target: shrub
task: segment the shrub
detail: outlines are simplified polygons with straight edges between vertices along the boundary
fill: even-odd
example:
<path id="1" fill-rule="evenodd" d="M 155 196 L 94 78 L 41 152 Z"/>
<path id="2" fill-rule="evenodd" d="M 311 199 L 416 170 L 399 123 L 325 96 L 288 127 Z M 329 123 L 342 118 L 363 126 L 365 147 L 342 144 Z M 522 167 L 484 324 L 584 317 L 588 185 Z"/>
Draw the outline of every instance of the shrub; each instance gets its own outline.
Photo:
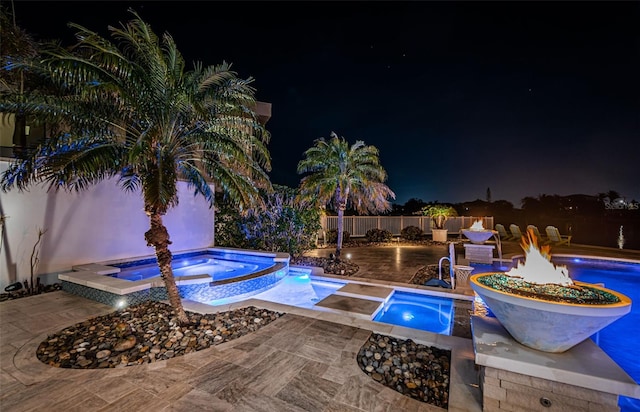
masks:
<path id="1" fill-rule="evenodd" d="M 317 234 L 320 229 L 320 209 L 311 208 L 300 203 L 297 199 L 297 190 L 285 186 L 273 185 L 274 191 L 270 193 L 261 193 L 265 204 L 265 209 L 249 209 L 246 214 L 241 215 L 235 206 L 230 204 L 222 198 L 216 200 L 215 240 L 217 246 L 227 246 L 289 253 L 292 256 L 297 256 L 314 247 Z"/>
<path id="2" fill-rule="evenodd" d="M 333 244 L 337 243 L 337 233 L 338 233 L 336 229 L 332 229 L 326 232 L 327 239 L 327 243 L 333 243 Z M 350 233 L 347 231 L 343 231 L 343 244 L 349 241 L 350 239 Z"/>
<path id="3" fill-rule="evenodd" d="M 376 229 L 371 229 L 366 232 L 365 236 L 369 242 L 387 242 L 391 241 L 392 237 L 392 233 L 388 230 L 384 229 L 380 229 L 374 228 Z"/>
<path id="4" fill-rule="evenodd" d="M 228 202 L 221 199 L 217 199 L 215 209 L 215 244 L 218 246 L 241 248 L 251 248 L 240 214 L 236 208 Z"/>
<path id="5" fill-rule="evenodd" d="M 432 227 L 436 229 L 445 229 L 445 223 L 448 219 L 450 217 L 458 216 L 457 211 L 451 206 L 443 204 L 431 204 L 420 209 L 423 215 L 431 217 Z"/>
<path id="6" fill-rule="evenodd" d="M 419 240 L 422 238 L 423 234 L 423 230 L 416 226 L 407 226 L 401 230 L 401 237 L 407 240 Z"/>

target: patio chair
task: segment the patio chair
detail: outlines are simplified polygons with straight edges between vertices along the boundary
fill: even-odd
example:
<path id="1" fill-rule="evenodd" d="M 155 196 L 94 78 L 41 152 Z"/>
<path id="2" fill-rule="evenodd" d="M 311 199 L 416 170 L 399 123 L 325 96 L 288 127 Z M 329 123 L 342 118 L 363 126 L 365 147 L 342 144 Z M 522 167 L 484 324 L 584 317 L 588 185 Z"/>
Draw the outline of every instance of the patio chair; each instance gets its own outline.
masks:
<path id="1" fill-rule="evenodd" d="M 546 232 L 550 243 L 554 245 L 561 245 L 565 244 L 568 246 L 570 246 L 571 235 L 561 235 L 558 229 L 554 226 L 546 226 Z"/>
<path id="2" fill-rule="evenodd" d="M 539 231 L 538 227 L 534 225 L 528 225 L 526 230 L 533 232 L 533 233 L 538 241 L 539 244 L 544 244 L 549 243 L 549 240 L 544 238 Z"/>
<path id="3" fill-rule="evenodd" d="M 513 240 L 519 241 L 521 240 L 523 235 L 521 230 L 519 226 L 515 224 L 511 224 L 510 226 L 510 230 Z"/>
<path id="4" fill-rule="evenodd" d="M 511 235 L 507 233 L 506 228 L 501 224 L 497 224 L 496 223 L 495 228 L 499 235 L 499 238 L 502 240 L 511 240 Z"/>

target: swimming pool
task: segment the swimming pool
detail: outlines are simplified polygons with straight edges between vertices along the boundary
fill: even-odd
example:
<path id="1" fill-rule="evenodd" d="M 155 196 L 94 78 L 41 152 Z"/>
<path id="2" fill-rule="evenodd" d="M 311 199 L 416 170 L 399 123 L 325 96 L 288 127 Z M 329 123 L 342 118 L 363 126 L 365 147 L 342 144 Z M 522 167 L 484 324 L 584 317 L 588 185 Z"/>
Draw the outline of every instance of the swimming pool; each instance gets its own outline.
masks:
<path id="1" fill-rule="evenodd" d="M 454 299 L 450 298 L 403 290 L 394 290 L 393 294 L 384 302 L 384 306 L 372 317 L 373 321 L 411 328 L 450 336 L 452 333 L 455 308 Z M 253 298 L 310 309 L 314 309 L 316 303 L 337 292 L 349 282 L 338 279 L 329 279 L 311 275 L 311 269 L 291 267 L 288 275 L 281 280 L 279 284 L 268 290 L 251 296 Z M 234 296 L 223 299 L 217 299 L 205 303 L 212 305 L 227 304 L 243 300 L 242 296 Z"/>
<path id="2" fill-rule="evenodd" d="M 637 382 L 640 383 L 640 357 L 637 352 L 640 347 L 640 262 L 624 261 L 565 256 L 557 256 L 551 259 L 556 264 L 566 265 L 572 279 L 590 283 L 603 283 L 605 287 L 626 294 L 632 301 L 632 307 L 629 313 L 592 336 L 593 340 Z M 640 400 L 626 397 L 620 397 L 619 405 L 622 411 L 640 411 Z"/>
<path id="3" fill-rule="evenodd" d="M 601 330 L 590 338 L 600 347 L 637 382 L 640 383 L 640 359 L 637 348 L 640 348 L 640 262 L 631 260 L 610 259 L 591 256 L 559 255 L 552 255 L 552 262 L 556 265 L 562 265 L 566 266 L 572 279 L 589 283 L 604 284 L 605 287 L 622 293 L 632 299 L 632 307 L 629 313 Z M 623 412 L 640 411 L 640 400 L 621 396 L 618 404 Z M 474 265 L 473 274 L 498 270 L 494 265 Z"/>
<path id="4" fill-rule="evenodd" d="M 380 322 L 422 330 L 445 335 L 451 335 L 454 306 L 452 299 L 442 297 L 399 291 L 395 291 L 386 303 L 383 309 L 372 320 Z"/>

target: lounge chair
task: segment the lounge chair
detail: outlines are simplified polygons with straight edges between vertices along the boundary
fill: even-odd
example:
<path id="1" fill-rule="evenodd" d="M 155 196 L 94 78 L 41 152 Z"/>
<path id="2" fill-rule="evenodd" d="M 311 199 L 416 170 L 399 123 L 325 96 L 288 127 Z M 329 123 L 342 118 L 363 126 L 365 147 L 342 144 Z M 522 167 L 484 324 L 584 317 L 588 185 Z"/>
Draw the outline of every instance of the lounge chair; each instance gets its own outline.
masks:
<path id="1" fill-rule="evenodd" d="M 567 244 L 565 245 L 570 246 L 571 235 L 561 235 L 558 229 L 554 226 L 547 226 L 545 229 L 550 243 L 557 246 L 558 245 Z"/>
<path id="2" fill-rule="evenodd" d="M 527 227 L 527 231 L 532 231 L 535 236 L 539 244 L 544 244 L 549 243 L 549 240 L 544 238 L 539 231 L 538 227 L 534 225 L 528 225 Z"/>
<path id="3" fill-rule="evenodd" d="M 506 228 L 501 224 L 497 224 L 496 223 L 495 228 L 499 235 L 499 238 L 502 240 L 509 240 L 511 239 L 511 235 L 507 233 Z"/>
<path id="4" fill-rule="evenodd" d="M 510 226 L 510 230 L 513 240 L 519 241 L 522 239 L 523 235 L 521 230 L 519 226 L 515 224 L 511 224 Z"/>

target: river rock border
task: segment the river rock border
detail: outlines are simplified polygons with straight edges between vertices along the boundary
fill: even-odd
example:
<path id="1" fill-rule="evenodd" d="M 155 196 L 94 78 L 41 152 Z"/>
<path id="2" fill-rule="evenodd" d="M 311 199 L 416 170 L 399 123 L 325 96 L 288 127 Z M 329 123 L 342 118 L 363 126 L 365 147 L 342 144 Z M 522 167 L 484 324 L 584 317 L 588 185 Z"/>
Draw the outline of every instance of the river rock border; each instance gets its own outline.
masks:
<path id="1" fill-rule="evenodd" d="M 373 333 L 357 354 L 357 362 L 361 369 L 374 380 L 404 395 L 420 401 L 444 408 L 448 408 L 450 373 L 451 351 L 415 343 L 411 339 L 403 340 L 379 334 Z"/>

